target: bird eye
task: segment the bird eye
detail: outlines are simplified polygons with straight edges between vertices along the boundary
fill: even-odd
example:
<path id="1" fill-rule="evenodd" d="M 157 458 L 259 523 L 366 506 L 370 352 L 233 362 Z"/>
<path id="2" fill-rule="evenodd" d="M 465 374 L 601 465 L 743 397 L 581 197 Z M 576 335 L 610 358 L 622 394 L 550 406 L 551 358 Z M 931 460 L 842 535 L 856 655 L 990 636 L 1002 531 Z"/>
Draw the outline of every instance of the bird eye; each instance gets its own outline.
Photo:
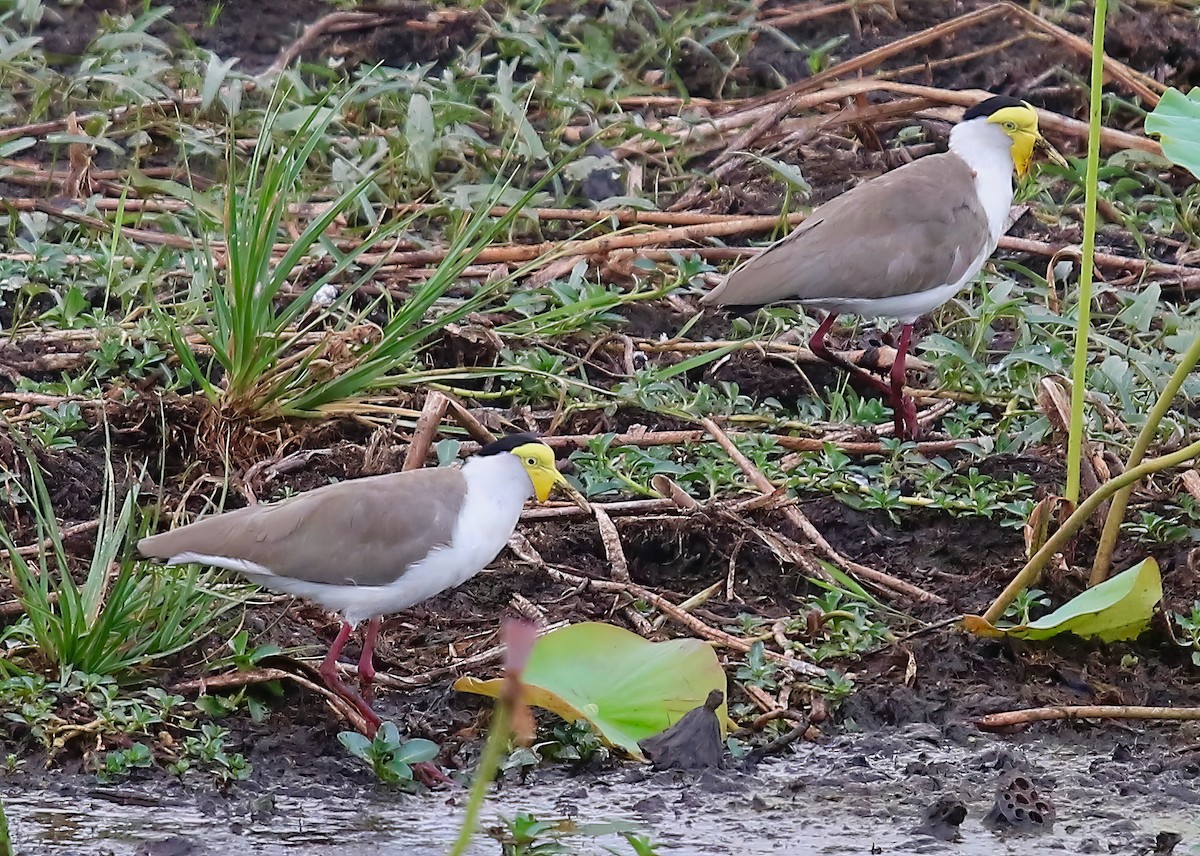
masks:
<path id="1" fill-rule="evenodd" d="M 1008 121 L 1004 123 L 1004 128 L 1009 131 L 1015 131 L 1017 128 L 1016 123 L 1012 121 Z"/>
<path id="2" fill-rule="evenodd" d="M 537 466 L 538 462 L 536 458 L 532 457 L 526 458 L 526 463 L 530 466 Z"/>

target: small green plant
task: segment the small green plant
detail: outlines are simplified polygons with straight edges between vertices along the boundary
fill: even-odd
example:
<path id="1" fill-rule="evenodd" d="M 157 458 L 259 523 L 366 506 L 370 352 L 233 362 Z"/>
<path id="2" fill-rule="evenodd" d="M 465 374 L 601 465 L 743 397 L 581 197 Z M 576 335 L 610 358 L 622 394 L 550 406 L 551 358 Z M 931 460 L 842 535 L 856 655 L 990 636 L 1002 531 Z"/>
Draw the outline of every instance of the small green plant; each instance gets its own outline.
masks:
<path id="1" fill-rule="evenodd" d="M 1005 612 L 1005 617 L 1019 625 L 1026 625 L 1037 617 L 1032 613 L 1046 611 L 1051 606 L 1051 601 L 1044 591 L 1036 588 L 1029 588 L 1020 592 Z"/>
<path id="2" fill-rule="evenodd" d="M 603 763 L 609 760 L 611 753 L 593 727 L 585 720 L 577 720 L 572 723 L 560 722 L 555 724 L 551 730 L 550 739 L 539 743 L 534 747 L 541 756 L 555 761 L 585 764 L 590 762 Z"/>
<path id="3" fill-rule="evenodd" d="M 812 687 L 825 696 L 831 707 L 835 708 L 854 693 L 854 683 L 852 679 L 832 669 L 828 669 L 823 677 L 815 678 L 811 683 Z"/>
<path id="4" fill-rule="evenodd" d="M 46 450 L 59 450 L 76 446 L 76 441 L 71 435 L 84 430 L 88 427 L 76 402 L 63 402 L 54 407 L 45 406 L 38 409 L 42 417 L 40 421 L 30 425 L 30 432 L 35 440 Z"/>
<path id="5" fill-rule="evenodd" d="M 659 856 L 659 851 L 657 846 L 652 841 L 650 837 L 636 833 L 628 832 L 623 833 L 627 843 L 631 846 L 634 856 Z"/>
<path id="6" fill-rule="evenodd" d="M 502 827 L 492 833 L 501 842 L 503 856 L 555 856 L 572 852 L 562 844 L 554 840 L 554 836 L 562 831 L 564 820 L 542 820 L 529 813 L 520 813 L 510 818 L 502 818 Z"/>
<path id="7" fill-rule="evenodd" d="M 789 634 L 797 632 L 809 637 L 803 643 L 794 643 L 804 656 L 818 663 L 829 659 L 858 657 L 878 647 L 891 639 L 891 633 L 886 624 L 875 618 L 870 602 L 847 591 L 831 588 L 810 600 L 808 608 L 802 616 L 787 623 L 785 629 Z"/>
<path id="8" fill-rule="evenodd" d="M 537 260 L 481 287 L 430 319 L 425 316 L 458 284 L 461 273 L 488 246 L 505 234 L 525 206 L 558 171 L 552 168 L 527 191 L 513 198 L 512 179 L 495 181 L 466 209 L 443 211 L 452 220 L 445 257 L 402 304 L 388 305 L 382 297 L 363 310 L 351 310 L 351 298 L 374 276 L 382 260 L 369 267 L 363 256 L 393 241 L 417 219 L 415 212 L 388 224 L 377 224 L 369 202 L 387 165 L 374 169 L 340 193 L 288 243 L 278 260 L 274 249 L 309 160 L 358 91 L 354 86 L 335 101 L 304 108 L 297 128 L 290 128 L 296 117 L 282 112 L 282 95 L 267 110 L 249 166 L 241 170 L 234 160 L 235 145 L 228 146 L 229 174 L 220 226 L 226 240 L 223 254 L 213 250 L 203 273 L 212 301 L 202 314 L 207 322 L 199 327 L 225 375 L 220 387 L 212 383 L 172 317 L 162 311 L 160 320 L 188 374 L 200 382 L 209 398 L 252 418 L 307 416 L 362 395 L 381 384 L 393 386 L 403 381 L 421 346 L 438 332 L 503 294 L 505 286 L 543 263 Z M 294 298 L 284 300 L 284 292 L 301 263 L 327 244 L 326 232 L 337 219 L 365 206 L 372 229 L 350 252 L 332 254 L 332 262 Z M 387 320 L 371 340 L 356 346 L 340 335 L 323 335 L 315 345 L 305 340 L 325 319 L 348 311 L 356 324 L 378 326 L 372 319 L 378 310 L 387 310 Z M 319 292 L 336 284 L 338 292 L 329 306 L 313 305 Z M 505 201 L 508 211 L 492 218 L 491 209 Z M 280 149 L 274 137 L 286 129 L 286 144 Z"/>
<path id="9" fill-rule="evenodd" d="M 182 746 L 182 752 L 177 759 L 168 765 L 168 770 L 176 775 L 182 776 L 194 767 L 212 774 L 220 784 L 249 779 L 253 768 L 241 753 L 228 753 L 225 743 L 230 731 L 212 723 L 204 723 L 199 734 L 185 737 Z"/>
<path id="10" fill-rule="evenodd" d="M 1196 601 L 1193 605 L 1190 615 L 1186 615 L 1179 613 L 1174 613 L 1173 618 L 1181 634 L 1181 641 L 1184 646 L 1193 648 L 1191 658 L 1194 665 L 1200 668 L 1200 601 Z"/>
<path id="11" fill-rule="evenodd" d="M 737 667 L 736 678 L 740 682 L 764 689 L 772 690 L 778 687 L 777 675 L 779 668 L 778 664 L 766 657 L 764 644 L 761 640 L 753 643 L 747 653 L 746 660 Z"/>
<path id="12" fill-rule="evenodd" d="M 242 687 L 234 694 L 207 694 L 199 696 L 195 701 L 195 706 L 204 713 L 214 719 L 224 718 L 244 708 L 252 721 L 257 724 L 263 723 L 269 718 L 271 710 L 269 704 L 259 697 L 247 687 Z M 282 697 L 283 691 L 276 680 L 260 685 L 278 697 Z"/>
<path id="13" fill-rule="evenodd" d="M 338 734 L 339 740 L 351 754 L 367 763 L 379 780 L 388 784 L 403 785 L 413 782 L 412 765 L 432 761 L 440 751 L 438 745 L 428 740 L 418 738 L 406 741 L 401 741 L 397 726 L 389 721 L 380 726 L 374 738 L 370 739 L 355 731 L 344 731 Z"/>
<path id="14" fill-rule="evenodd" d="M 282 649 L 272 644 L 263 644 L 251 647 L 249 643 L 249 632 L 243 629 L 238 632 L 226 643 L 231 652 L 229 660 L 235 668 L 241 671 L 247 671 L 256 667 L 265 658 L 282 654 Z"/>
<path id="15" fill-rule="evenodd" d="M 136 769 L 146 769 L 153 766 L 153 757 L 150 747 L 140 742 L 135 742 L 127 748 L 111 751 L 106 754 L 102 768 L 96 773 L 101 782 L 111 782 L 126 778 Z"/>
<path id="16" fill-rule="evenodd" d="M 1177 519 L 1151 511 L 1140 510 L 1136 520 L 1127 522 L 1122 526 L 1122 530 L 1143 542 L 1155 544 L 1167 544 L 1180 542 L 1188 538 L 1192 533 L 1191 528 Z"/>
<path id="17" fill-rule="evenodd" d="M 760 635 L 769 622 L 764 617 L 750 613 L 740 612 L 735 617 L 735 624 L 727 625 L 725 629 L 730 632 L 742 636 L 747 637 Z"/>

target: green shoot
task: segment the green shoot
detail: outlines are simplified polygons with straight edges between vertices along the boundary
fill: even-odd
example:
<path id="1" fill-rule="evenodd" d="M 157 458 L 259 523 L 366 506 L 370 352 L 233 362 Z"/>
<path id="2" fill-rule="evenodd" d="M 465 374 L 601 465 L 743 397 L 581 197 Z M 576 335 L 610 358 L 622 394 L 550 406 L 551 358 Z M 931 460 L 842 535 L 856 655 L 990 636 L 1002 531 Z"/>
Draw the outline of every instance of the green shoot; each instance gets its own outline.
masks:
<path id="1" fill-rule="evenodd" d="M 1079 500 L 1082 460 L 1084 401 L 1087 391 L 1087 367 L 1095 248 L 1101 114 L 1103 91 L 1104 35 L 1108 0 L 1096 0 L 1094 8 L 1089 109 L 1089 129 L 1085 186 L 1084 227 L 1079 290 L 1076 302 L 1077 321 L 1071 390 L 1071 403 L 1067 458 L 1067 480 L 1064 496 L 1074 506 Z"/>

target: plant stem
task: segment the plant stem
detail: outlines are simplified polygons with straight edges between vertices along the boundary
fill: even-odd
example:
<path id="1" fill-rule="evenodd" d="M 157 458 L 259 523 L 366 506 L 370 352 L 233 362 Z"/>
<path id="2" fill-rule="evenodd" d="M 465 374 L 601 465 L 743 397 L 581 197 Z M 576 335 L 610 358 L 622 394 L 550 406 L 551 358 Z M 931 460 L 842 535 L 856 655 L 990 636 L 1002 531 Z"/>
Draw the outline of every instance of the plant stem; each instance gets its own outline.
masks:
<path id="1" fill-rule="evenodd" d="M 495 705 L 488 739 L 476 770 L 463 820 L 455 843 L 448 856 L 463 856 L 475 832 L 488 788 L 495 777 L 503 751 L 509 740 L 510 734 L 508 705 L 501 701 Z"/>
<path id="2" fill-rule="evenodd" d="M 12 856 L 13 853 L 4 805 L 0 800 L 0 856 Z"/>
<path id="3" fill-rule="evenodd" d="M 1103 78 L 1104 36 L 1107 0 L 1095 0 L 1090 86 L 1089 129 L 1085 186 L 1084 228 L 1077 310 L 1077 323 L 1072 381 L 1071 416 L 1068 436 L 1066 499 L 1073 504 L 1078 504 L 1081 476 L 1084 396 L 1086 392 L 1086 375 L 1096 234 L 1101 105 Z"/>
<path id="4" fill-rule="evenodd" d="M 1200 455 L 1200 440 L 1173 453 L 1149 460 L 1104 483 L 1083 502 L 1033 557 L 1027 563 L 982 616 L 992 625 L 1001 617 L 1008 606 L 1023 589 L 1033 584 L 1041 570 L 1051 557 L 1063 547 L 1108 497 L 1127 486 L 1132 486 L 1146 476 L 1186 462 Z"/>
<path id="5" fill-rule="evenodd" d="M 1147 418 L 1125 465 L 1126 470 L 1139 465 L 1155 436 L 1158 427 L 1187 378 L 1200 361 L 1200 335 L 1197 335 L 1183 356 Z M 1112 555 L 1117 541 L 1130 495 L 1135 485 L 1131 484 L 1115 493 L 1102 533 L 1093 564 L 1089 584 L 1093 586 L 1105 580 L 1110 572 Z"/>

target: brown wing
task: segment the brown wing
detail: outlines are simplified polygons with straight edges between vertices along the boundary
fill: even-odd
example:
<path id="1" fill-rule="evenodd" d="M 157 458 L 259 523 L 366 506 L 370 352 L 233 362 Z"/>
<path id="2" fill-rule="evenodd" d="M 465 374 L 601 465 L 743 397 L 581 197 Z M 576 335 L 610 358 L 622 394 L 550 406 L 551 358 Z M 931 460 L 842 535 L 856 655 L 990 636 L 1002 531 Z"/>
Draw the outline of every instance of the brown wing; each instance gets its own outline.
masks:
<path id="1" fill-rule="evenodd" d="M 273 574 L 313 582 L 337 584 L 380 585 L 391 583 L 435 548 L 449 544 L 466 494 L 466 483 L 459 468 L 433 468 L 351 480 L 319 488 L 276 504 L 254 506 L 213 516 L 174 530 L 140 540 L 138 548 L 144 555 L 165 558 L 189 552 L 249 561 L 269 569 Z"/>
<path id="2" fill-rule="evenodd" d="M 758 305 L 777 301 L 831 298 L 863 299 L 913 293 L 956 282 L 991 242 L 987 217 L 975 193 L 973 171 L 957 154 L 945 153 L 924 157 L 861 185 L 817 208 L 794 232 L 736 270 L 703 298 L 703 303 Z"/>

